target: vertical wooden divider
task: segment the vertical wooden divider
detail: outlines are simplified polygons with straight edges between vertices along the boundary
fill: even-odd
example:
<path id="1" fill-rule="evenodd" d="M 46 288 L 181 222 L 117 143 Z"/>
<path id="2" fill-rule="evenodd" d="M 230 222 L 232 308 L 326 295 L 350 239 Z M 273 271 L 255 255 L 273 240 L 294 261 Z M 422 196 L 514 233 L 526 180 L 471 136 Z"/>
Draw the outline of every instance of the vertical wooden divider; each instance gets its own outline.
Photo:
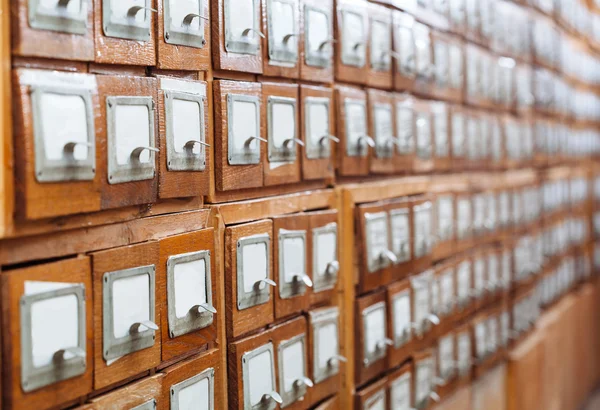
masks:
<path id="1" fill-rule="evenodd" d="M 14 192 L 12 168 L 13 158 L 12 150 L 13 140 L 12 122 L 11 81 L 11 55 L 10 14 L 10 0 L 0 0 L 0 133 L 0 161 L 2 162 L 0 166 L 0 238 L 4 237 L 11 231 L 14 202 Z"/>

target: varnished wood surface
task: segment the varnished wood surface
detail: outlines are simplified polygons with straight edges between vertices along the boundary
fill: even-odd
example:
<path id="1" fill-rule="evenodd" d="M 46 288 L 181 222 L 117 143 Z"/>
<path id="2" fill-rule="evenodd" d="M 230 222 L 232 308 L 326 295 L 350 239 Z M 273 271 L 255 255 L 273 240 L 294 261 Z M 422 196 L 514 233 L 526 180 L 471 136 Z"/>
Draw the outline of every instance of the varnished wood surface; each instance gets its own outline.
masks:
<path id="1" fill-rule="evenodd" d="M 10 32 L 11 28 L 10 7 L 10 0 L 0 0 L 0 129 L 1 133 L 0 140 L 0 237 L 4 237 L 10 229 L 12 225 L 12 217 L 14 206 L 14 186 L 12 169 L 13 147 L 12 141 L 13 129 L 12 121 L 11 58 L 11 41 Z"/>
<path id="2" fill-rule="evenodd" d="M 377 376 L 387 370 L 389 352 L 391 347 L 386 346 L 386 354 L 382 357 L 368 364 L 368 366 L 364 364 L 365 354 L 364 356 L 366 342 L 365 325 L 363 311 L 376 303 L 385 302 L 385 292 L 379 291 L 356 299 L 355 304 L 355 320 L 356 324 L 355 347 L 355 378 L 357 387 L 363 385 Z M 389 337 L 391 329 L 387 328 L 385 337 Z M 383 308 L 387 319 L 387 306 L 384 306 Z"/>
<path id="3" fill-rule="evenodd" d="M 133 383 L 110 392 L 93 399 L 87 404 L 77 407 L 77 410 L 112 410 L 129 409 L 143 404 L 151 400 L 156 400 L 157 409 L 168 409 L 168 402 L 165 403 L 161 395 L 163 379 L 166 378 L 164 374 L 160 373 L 155 375 Z"/>

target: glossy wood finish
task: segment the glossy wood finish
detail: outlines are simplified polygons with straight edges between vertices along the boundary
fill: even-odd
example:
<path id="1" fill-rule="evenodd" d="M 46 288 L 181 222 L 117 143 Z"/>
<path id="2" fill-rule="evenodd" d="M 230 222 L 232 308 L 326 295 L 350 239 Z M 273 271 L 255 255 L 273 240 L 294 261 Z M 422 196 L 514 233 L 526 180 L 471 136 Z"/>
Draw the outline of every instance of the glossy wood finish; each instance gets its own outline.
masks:
<path id="1" fill-rule="evenodd" d="M 122 409 L 133 408 L 152 400 L 156 400 L 156 409 L 166 408 L 168 402 L 164 402 L 161 396 L 162 384 L 164 378 L 164 374 L 160 373 L 155 375 L 141 380 L 115 390 L 109 393 L 91 399 L 89 403 L 77 408 L 79 410 L 101 410 L 109 408 L 112 409 Z"/>
<path id="2" fill-rule="evenodd" d="M 364 310 L 377 303 L 384 302 L 386 297 L 385 292 L 379 291 L 356 299 L 355 304 L 355 311 L 354 316 L 356 321 L 355 348 L 355 385 L 360 386 L 374 379 L 385 372 L 388 367 L 388 358 L 390 347 L 385 345 L 386 351 L 385 356 L 365 365 L 366 333 L 365 317 L 363 315 Z M 387 318 L 387 307 L 384 305 L 383 309 Z M 385 337 L 389 337 L 390 329 L 387 329 Z"/>

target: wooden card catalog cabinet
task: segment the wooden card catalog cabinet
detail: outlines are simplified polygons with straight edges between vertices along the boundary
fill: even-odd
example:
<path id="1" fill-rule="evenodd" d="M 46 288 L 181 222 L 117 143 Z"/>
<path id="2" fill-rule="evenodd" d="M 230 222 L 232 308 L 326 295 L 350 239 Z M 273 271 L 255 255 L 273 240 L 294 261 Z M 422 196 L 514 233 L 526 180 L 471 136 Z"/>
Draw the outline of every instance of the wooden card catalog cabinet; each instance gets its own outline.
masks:
<path id="1" fill-rule="evenodd" d="M 92 287 L 89 257 L 80 257 L 45 264 L 5 271 L 2 276 L 2 285 L 6 292 L 1 304 L 5 314 L 3 321 L 3 335 L 5 376 L 4 405 L 12 409 L 31 409 L 40 405 L 57 407 L 66 401 L 71 401 L 92 391 L 93 351 L 92 334 Z"/>
<path id="2" fill-rule="evenodd" d="M 430 105 L 433 118 L 432 131 L 434 135 L 434 151 L 433 149 L 434 169 L 437 171 L 446 171 L 451 169 L 451 163 L 452 159 L 451 150 L 451 144 L 450 121 L 449 108 L 447 104 L 443 102 L 435 102 Z"/>
<path id="3" fill-rule="evenodd" d="M 157 97 L 157 80 L 153 78 L 114 76 L 97 76 L 100 99 L 100 113 L 103 124 L 99 137 L 106 140 L 106 145 L 100 145 L 102 159 L 101 164 L 102 188 L 102 209 L 108 209 L 156 202 L 158 189 L 157 162 L 159 150 L 158 145 L 156 105 Z"/>
<path id="4" fill-rule="evenodd" d="M 395 134 L 397 143 L 395 149 L 396 155 L 394 159 L 395 169 L 395 173 L 400 173 L 411 172 L 414 168 L 416 152 L 416 126 L 415 99 L 409 94 L 396 94 L 395 99 L 395 121 L 396 127 Z"/>
<path id="5" fill-rule="evenodd" d="M 166 369 L 162 383 L 162 398 L 164 403 L 171 403 L 169 408 L 184 410 L 197 408 L 209 410 L 216 410 L 221 404 L 221 398 L 224 393 L 221 381 L 223 381 L 221 365 L 221 354 L 219 350 L 215 349 L 208 352 L 200 354 Z"/>
<path id="6" fill-rule="evenodd" d="M 300 27 L 300 8 L 299 4 L 300 0 L 262 0 L 262 11 L 264 14 L 262 32 L 265 37 L 265 45 L 262 49 L 263 75 L 290 78 L 298 78 L 300 71 L 299 59 L 302 40 L 302 33 Z M 234 8 L 233 13 L 238 13 Z"/>
<path id="7" fill-rule="evenodd" d="M 456 226 L 455 219 L 455 196 L 451 193 L 440 193 L 432 200 L 433 206 L 433 233 L 434 241 L 432 253 L 432 259 L 437 260 L 442 259 L 452 254 L 454 246 Z"/>
<path id="8" fill-rule="evenodd" d="M 384 292 L 379 292 L 363 297 L 356 300 L 356 320 L 357 327 L 355 379 L 358 386 L 376 377 L 384 372 L 387 368 L 387 356 L 389 348 L 394 345 L 394 341 L 389 338 L 389 332 L 387 326 L 387 310 Z"/>
<path id="9" fill-rule="evenodd" d="M 227 338 L 235 338 L 273 322 L 274 312 L 272 293 L 277 291 L 274 279 L 273 270 L 273 249 L 272 245 L 273 223 L 269 220 L 234 226 L 225 228 L 225 265 L 230 268 L 231 275 L 225 275 L 225 280 L 227 315 Z"/>
<path id="10" fill-rule="evenodd" d="M 375 149 L 376 144 L 373 138 L 368 135 L 368 115 L 367 100 L 365 91 L 357 88 L 342 86 L 336 86 L 336 107 L 337 129 L 339 134 L 340 144 L 338 144 L 338 154 L 336 158 L 336 164 L 339 176 L 355 176 L 368 175 L 369 171 L 369 160 L 370 152 Z"/>
<path id="11" fill-rule="evenodd" d="M 273 217 L 274 241 L 273 245 L 274 263 L 274 276 L 277 283 L 275 301 L 275 318 L 279 319 L 306 310 L 309 303 L 309 295 L 314 284 L 312 277 L 312 266 L 309 262 L 309 216 L 305 214 Z"/>
<path id="12" fill-rule="evenodd" d="M 403 281 L 395 282 L 387 287 L 388 324 L 387 324 L 393 344 L 390 346 L 388 356 L 389 368 L 393 368 L 404 362 L 409 356 L 412 348 L 413 332 L 414 325 L 412 320 L 412 307 L 410 283 L 407 279 Z"/>
<path id="13" fill-rule="evenodd" d="M 395 125 L 394 100 L 393 94 L 373 89 L 367 91 L 368 98 L 369 122 L 369 133 L 374 141 L 375 145 L 370 162 L 370 171 L 375 174 L 384 173 L 393 173 L 395 169 L 394 159 L 395 155 L 395 149 L 399 143 L 395 133 L 397 129 Z"/>
<path id="14" fill-rule="evenodd" d="M 408 14 L 398 10 L 392 11 L 393 27 L 393 51 L 392 55 L 393 85 L 396 91 L 412 90 L 413 88 L 416 76 L 416 60 L 415 55 L 416 53 L 413 29 L 415 22 L 414 18 Z"/>
<path id="15" fill-rule="evenodd" d="M 412 203 L 413 245 L 413 258 L 412 267 L 414 272 L 421 271 L 431 266 L 434 234 L 433 231 L 434 225 L 433 204 L 429 197 L 416 197 Z"/>
<path id="16" fill-rule="evenodd" d="M 434 145 L 435 141 L 434 130 L 434 118 L 431 104 L 423 100 L 415 103 L 414 119 L 415 123 L 414 133 L 416 152 L 414 166 L 415 172 L 428 172 L 434 169 Z"/>
<path id="17" fill-rule="evenodd" d="M 300 73 L 301 80 L 329 83 L 333 81 L 333 72 L 334 28 L 333 30 L 334 14 L 334 9 L 333 0 L 300 0 L 300 16 L 303 44 L 301 42 Z"/>
<path id="18" fill-rule="evenodd" d="M 335 78 L 339 81 L 362 84 L 366 83 L 369 68 L 368 55 L 369 22 L 368 13 L 368 3 L 363 0 L 342 0 L 336 4 L 336 29 L 335 38 L 337 39 L 336 50 Z"/>
<path id="19" fill-rule="evenodd" d="M 162 391 L 164 387 L 162 383 L 165 374 L 159 373 L 153 376 L 144 378 L 140 380 L 89 400 L 87 404 L 76 408 L 79 410 L 103 410 L 109 408 L 119 408 L 133 410 L 153 410 L 162 408 L 169 403 L 168 396 L 166 399 Z"/>
<path id="20" fill-rule="evenodd" d="M 392 13 L 390 9 L 378 4 L 368 3 L 369 27 L 370 31 L 368 48 L 369 70 L 367 80 L 367 86 L 389 89 L 392 87 L 392 60 L 394 57 L 394 52 L 392 42 Z"/>
<path id="21" fill-rule="evenodd" d="M 336 210 L 315 212 L 309 215 L 310 230 L 308 243 L 309 267 L 312 273 L 313 288 L 309 295 L 309 303 L 311 306 L 332 300 L 335 294 L 340 274 L 339 250 L 338 241 L 339 234 L 338 229 L 338 215 Z"/>
<path id="22" fill-rule="evenodd" d="M 389 408 L 388 403 L 387 385 L 389 380 L 385 377 L 358 391 L 356 395 L 356 404 L 355 409 L 360 410 L 384 410 Z"/>
<path id="23" fill-rule="evenodd" d="M 215 340 L 217 327 L 216 315 L 218 314 L 216 307 L 220 303 L 217 283 L 220 278 L 214 272 L 214 232 L 212 228 L 166 238 L 159 242 L 160 251 L 159 262 L 157 269 L 157 280 L 160 291 L 162 354 L 162 361 L 166 361 L 194 350 Z"/>
<path id="24" fill-rule="evenodd" d="M 275 348 L 277 359 L 278 391 L 282 399 L 281 407 L 296 409 L 301 409 L 305 408 L 307 404 L 306 399 L 310 397 L 309 391 L 314 387 L 314 382 L 309 376 L 308 364 L 309 360 L 308 350 L 309 351 L 306 319 L 302 317 L 278 326 L 273 329 L 273 333 L 275 341 Z"/>
<path id="25" fill-rule="evenodd" d="M 244 0 L 240 1 L 228 0 L 211 1 L 211 23 L 215 26 L 212 30 L 212 36 L 213 64 L 215 69 L 238 71 L 261 74 L 263 69 L 262 44 L 262 39 L 266 37 L 261 30 L 261 0 Z"/>
<path id="26" fill-rule="evenodd" d="M 413 220 L 414 216 L 411 210 L 412 203 L 410 197 L 393 200 L 387 207 L 389 222 L 390 248 L 396 259 L 391 261 L 390 268 L 392 281 L 403 279 L 413 272 L 413 252 L 414 224 Z"/>
<path id="27" fill-rule="evenodd" d="M 309 180 L 334 178 L 334 154 L 336 145 L 340 143 L 340 139 L 336 134 L 335 111 L 333 96 L 333 90 L 329 88 L 300 85 L 300 138 L 305 144 L 300 151 L 302 155 L 302 180 Z"/>
<path id="28" fill-rule="evenodd" d="M 435 369 L 435 360 L 432 349 L 413 354 L 414 360 L 414 383 L 413 387 L 415 403 L 415 408 L 421 410 L 428 410 L 433 404 L 433 399 L 439 401 L 439 397 L 434 389 Z"/>
<path id="29" fill-rule="evenodd" d="M 301 165 L 302 151 L 305 147 L 305 142 L 300 139 L 298 90 L 298 86 L 294 84 L 262 83 L 262 103 L 266 110 L 266 118 L 262 119 L 266 121 L 267 131 L 267 154 L 263 158 L 264 186 L 278 185 L 299 182 L 301 178 Z"/>
<path id="30" fill-rule="evenodd" d="M 15 109 L 15 165 L 17 216 L 24 219 L 38 219 L 101 210 L 100 190 L 102 175 L 99 167 L 103 160 L 97 145 L 96 128 L 102 128 L 98 120 L 100 109 L 95 75 L 19 69 L 14 71 L 13 76 L 15 84 L 15 107 L 23 107 Z M 48 198 L 52 198 L 52 206 L 48 206 Z"/>
<path id="31" fill-rule="evenodd" d="M 278 383 L 277 365 L 274 330 L 269 330 L 236 342 L 230 343 L 228 351 L 228 376 L 229 406 L 232 408 L 249 410 L 258 409 L 272 410 L 284 402 L 279 392 L 281 387 Z"/>
<path id="32" fill-rule="evenodd" d="M 413 367 L 412 363 L 408 363 L 388 376 L 388 384 L 390 407 L 395 410 L 409 410 L 414 408 L 413 391 Z"/>
<path id="33" fill-rule="evenodd" d="M 156 1 L 161 4 L 162 0 L 126 0 L 122 1 L 102 0 L 94 0 L 94 44 L 95 54 L 94 61 L 98 63 L 135 65 L 144 66 L 156 66 Z"/>
<path id="34" fill-rule="evenodd" d="M 391 266 L 397 262 L 397 258 L 392 249 L 392 244 L 390 240 L 390 227 L 389 218 L 386 205 L 368 204 L 359 206 L 357 211 L 358 223 L 358 237 L 362 239 L 357 242 L 357 249 L 356 250 L 361 257 L 361 262 L 359 270 L 359 291 L 363 293 L 385 285 L 389 283 L 391 279 Z"/>
<path id="35" fill-rule="evenodd" d="M 18 0 L 11 3 L 12 15 L 11 25 L 13 32 L 13 54 L 20 56 L 75 60 L 84 61 L 94 61 L 94 36 L 93 19 L 94 9 L 91 0 L 73 0 L 69 2 L 59 1 L 25 0 Z"/>
<path id="36" fill-rule="evenodd" d="M 266 130 L 263 118 L 265 109 L 262 103 L 262 87 L 260 83 L 250 83 L 220 80 L 216 80 L 213 85 L 214 89 L 215 137 L 215 186 L 218 191 L 228 191 L 259 187 L 263 186 L 263 157 L 267 149 Z"/>
<path id="37" fill-rule="evenodd" d="M 316 403 L 335 392 L 337 392 L 341 385 L 340 374 L 341 364 L 348 360 L 340 354 L 339 310 L 338 307 L 327 307 L 309 311 L 308 315 L 309 353 L 309 378 L 314 382 L 314 387 L 309 390 L 309 403 Z"/>
<path id="38" fill-rule="evenodd" d="M 413 30 L 415 45 L 415 53 L 416 73 L 415 92 L 428 96 L 432 96 L 432 90 L 434 86 L 435 76 L 436 75 L 435 70 L 433 49 L 430 30 L 428 26 L 418 22 L 413 25 Z"/>
<path id="39" fill-rule="evenodd" d="M 138 374 L 159 364 L 161 360 L 160 308 L 156 283 L 156 269 L 159 262 L 159 242 L 148 242 L 141 244 L 101 251 L 92 254 L 93 267 L 95 323 L 94 332 L 94 389 L 100 389 Z"/>
<path id="40" fill-rule="evenodd" d="M 163 77 L 159 77 L 158 107 L 159 123 L 159 145 L 162 149 L 159 154 L 159 198 L 202 196 L 208 193 L 210 172 L 211 167 L 209 154 L 212 141 L 209 123 L 209 113 L 205 82 L 186 81 Z"/>

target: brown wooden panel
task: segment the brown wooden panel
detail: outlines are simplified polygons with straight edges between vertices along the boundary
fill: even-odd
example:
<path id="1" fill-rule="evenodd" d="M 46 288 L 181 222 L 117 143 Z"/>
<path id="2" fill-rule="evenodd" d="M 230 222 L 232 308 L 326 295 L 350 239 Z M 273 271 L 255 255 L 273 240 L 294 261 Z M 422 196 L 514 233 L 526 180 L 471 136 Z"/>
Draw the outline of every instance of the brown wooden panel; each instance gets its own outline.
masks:
<path id="1" fill-rule="evenodd" d="M 14 84 L 14 109 L 13 113 L 14 123 L 14 162 L 16 201 L 16 213 L 18 218 L 27 219 L 39 219 L 101 210 L 101 187 L 104 176 L 101 170 L 105 157 L 101 155 L 101 147 L 104 143 L 100 133 L 96 132 L 96 172 L 92 181 L 70 181 L 43 183 L 37 181 L 35 173 L 35 154 L 33 106 L 29 86 L 22 83 L 21 78 L 30 70 L 18 69 L 13 72 L 12 80 Z M 102 104 L 98 96 L 98 90 L 94 88 L 91 93 L 92 108 L 94 112 L 94 125 L 97 131 L 104 129 L 104 123 L 101 119 L 100 113 Z M 73 74 L 73 81 L 90 80 L 94 77 L 84 74 Z"/>
<path id="2" fill-rule="evenodd" d="M 306 48 L 307 42 L 307 23 L 306 18 L 307 9 L 314 8 L 321 10 L 328 14 L 328 31 L 330 40 L 334 40 L 334 6 L 332 0 L 300 0 L 300 23 L 302 43 L 300 47 L 300 77 L 302 80 L 327 83 L 333 83 L 333 60 L 334 44 L 330 43 L 323 46 L 328 54 L 327 63 L 326 67 L 319 67 L 308 64 L 306 58 L 307 52 Z"/>
<path id="3" fill-rule="evenodd" d="M 369 157 L 371 148 L 365 143 L 363 152 L 360 152 L 360 156 L 348 156 L 348 150 L 349 143 L 348 136 L 350 131 L 348 121 L 348 116 L 345 105 L 347 100 L 356 100 L 365 103 L 365 129 L 368 129 L 367 125 L 368 111 L 366 100 L 366 94 L 363 90 L 356 88 L 344 86 L 336 86 L 335 100 L 337 121 L 338 138 L 341 140 L 338 146 L 336 161 L 336 165 L 339 175 L 344 176 L 356 176 L 367 175 L 369 171 Z"/>
<path id="4" fill-rule="evenodd" d="M 275 318 L 280 319 L 295 314 L 306 311 L 309 305 L 309 299 L 312 289 L 304 284 L 301 279 L 295 280 L 290 284 L 293 296 L 289 297 L 282 297 L 282 293 L 285 280 L 282 276 L 285 275 L 283 268 L 280 263 L 282 257 L 281 252 L 283 252 L 281 245 L 283 231 L 303 231 L 305 234 L 305 252 L 304 256 L 305 272 L 292 272 L 298 274 L 306 274 L 312 281 L 312 265 L 309 258 L 309 217 L 304 213 L 273 218 L 273 275 L 278 286 L 274 289 L 275 295 L 274 300 Z"/>
<path id="5" fill-rule="evenodd" d="M 387 402 L 388 396 L 387 391 L 388 377 L 384 377 L 356 392 L 355 399 L 355 409 L 360 410 L 370 410 L 373 408 L 382 408 L 375 404 L 380 402 L 382 399 L 384 404 L 383 408 L 389 408 Z"/>
<path id="6" fill-rule="evenodd" d="M 540 334 L 536 332 L 525 340 L 509 353 L 508 361 L 507 384 L 507 410 L 520 410 L 538 408 L 541 395 L 541 366 L 543 359 L 543 353 L 542 346 L 540 342 Z M 569 408 L 577 408 L 575 407 L 566 407 Z"/>
<path id="7" fill-rule="evenodd" d="M 273 321 L 274 317 L 274 313 L 273 292 L 277 291 L 271 288 L 271 296 L 269 302 L 242 310 L 237 309 L 238 302 L 237 297 L 237 246 L 238 240 L 242 238 L 259 234 L 268 234 L 271 239 L 271 245 L 269 251 L 269 260 L 268 264 L 269 272 L 269 278 L 273 280 L 273 224 L 271 220 L 267 220 L 231 227 L 227 227 L 225 231 L 225 288 L 227 324 L 227 339 L 236 338 L 252 330 L 265 326 Z"/>
<path id="8" fill-rule="evenodd" d="M 299 182 L 301 178 L 301 159 L 303 154 L 304 148 L 295 141 L 296 156 L 294 161 L 278 161 L 269 159 L 271 155 L 269 147 L 266 148 L 266 155 L 263 156 L 263 165 L 264 185 L 269 186 L 287 184 Z M 262 83 L 262 105 L 264 108 L 264 114 L 262 121 L 267 129 L 266 136 L 270 144 L 273 137 L 268 130 L 272 125 L 274 134 L 278 131 L 274 128 L 274 123 L 269 125 L 269 119 L 272 115 L 269 111 L 269 101 L 270 97 L 277 97 L 290 98 L 295 100 L 295 110 L 294 114 L 295 122 L 295 132 L 296 138 L 300 139 L 299 112 L 299 104 L 298 85 L 294 84 L 272 83 Z"/>
<path id="9" fill-rule="evenodd" d="M 263 161 L 253 165 L 229 165 L 228 158 L 228 121 L 227 94 L 241 94 L 259 98 L 260 103 L 262 94 L 262 85 L 258 83 L 253 83 L 219 80 L 213 82 L 214 98 L 214 110 L 215 172 L 214 176 L 216 189 L 220 191 L 225 191 L 261 187 L 263 183 Z M 260 138 L 266 138 L 266 126 L 264 122 L 266 107 L 261 103 L 261 115 Z M 262 142 L 260 146 L 261 158 L 265 157 L 267 148 Z"/>
<path id="10" fill-rule="evenodd" d="M 170 237 L 163 239 L 159 242 L 159 262 L 156 273 L 157 288 L 159 293 L 159 302 L 161 309 L 161 321 L 162 361 L 168 361 L 203 347 L 203 346 L 216 340 L 217 336 L 217 318 L 213 314 L 213 323 L 209 326 L 174 338 L 169 334 L 168 295 L 167 261 L 171 256 L 200 251 L 210 251 L 210 265 L 206 270 L 210 269 L 212 304 L 215 308 L 220 306 L 219 281 L 222 279 L 215 269 L 215 259 L 217 255 L 214 249 L 214 230 L 210 228 L 203 230 Z"/>
<path id="11" fill-rule="evenodd" d="M 3 367 L 2 371 L 3 385 L 3 404 L 10 409 L 24 409 L 59 407 L 91 392 L 94 363 L 93 356 L 93 333 L 92 286 L 90 260 L 87 256 L 69 259 L 2 272 L 1 280 L 2 290 L 2 315 Z M 86 329 L 86 369 L 82 375 L 67 379 L 27 393 L 21 389 L 21 332 L 25 330 L 21 328 L 20 311 L 20 300 L 25 291 L 25 285 L 26 281 L 57 282 L 74 284 L 79 283 L 85 285 Z"/>
<path id="12" fill-rule="evenodd" d="M 155 13 L 147 11 L 147 15 L 150 20 L 149 27 L 150 36 L 148 41 L 140 41 L 113 37 L 105 35 L 104 27 L 103 10 L 104 0 L 93 0 L 94 12 L 94 39 L 95 53 L 94 62 L 99 63 L 150 66 L 156 66 L 156 30 L 157 18 Z M 149 8 L 156 9 L 157 1 L 161 7 L 163 2 L 159 0 L 151 0 L 149 4 Z"/>
<path id="13" fill-rule="evenodd" d="M 324 140 L 328 147 L 330 154 L 328 158 L 309 158 L 307 148 L 309 144 L 309 139 L 307 122 L 309 118 L 307 107 L 309 99 L 316 98 L 326 98 L 329 102 L 329 134 L 336 137 L 335 107 L 334 105 L 333 90 L 328 87 L 321 87 L 306 85 L 300 85 L 300 139 L 304 141 L 307 147 L 301 147 L 302 157 L 302 180 L 308 180 L 334 178 L 334 167 L 336 148 L 336 143 L 327 139 Z"/>
<path id="14" fill-rule="evenodd" d="M 107 157 L 108 153 L 107 108 L 107 97 L 117 96 L 146 97 L 151 97 L 156 104 L 157 98 L 157 80 L 153 78 L 116 76 L 97 76 L 100 105 L 101 126 L 97 130 L 97 137 L 99 141 L 97 147 L 102 159 L 97 166 L 97 173 L 101 175 L 102 187 L 102 201 L 101 205 L 102 209 L 109 209 L 133 205 L 155 203 L 157 198 L 158 182 L 156 175 L 153 179 L 114 184 L 110 184 L 108 180 L 108 168 Z M 158 124 L 156 110 L 154 106 L 154 120 L 155 140 L 158 148 L 162 149 L 158 144 Z M 155 168 L 157 162 L 155 157 Z"/>
<path id="15" fill-rule="evenodd" d="M 97 252 L 92 254 L 93 269 L 94 303 L 94 389 L 101 389 L 139 374 L 159 364 L 161 352 L 160 331 L 155 332 L 155 341 L 153 346 L 125 355 L 110 365 L 103 359 L 103 277 L 105 273 L 148 265 L 158 265 L 159 257 L 159 243 L 155 241 Z M 158 287 L 155 287 L 155 323 L 160 323 L 160 308 L 158 294 Z"/>
<path id="16" fill-rule="evenodd" d="M 159 181 L 158 194 L 159 198 L 168 198 L 202 196 L 208 194 L 210 176 L 214 166 L 211 156 L 213 151 L 209 147 L 205 147 L 205 169 L 202 171 L 168 171 L 167 140 L 167 118 L 165 104 L 165 95 L 171 91 L 163 88 L 166 85 L 162 82 L 166 77 L 159 76 L 158 105 L 158 137 L 161 150 L 158 156 L 158 173 Z M 202 84 L 205 88 L 205 97 L 203 100 L 204 117 L 203 119 L 205 142 L 211 146 L 214 144 L 212 131 L 213 129 L 212 125 L 210 111 L 212 107 L 208 102 L 208 83 L 203 81 L 199 82 L 188 81 L 189 85 Z"/>
<path id="17" fill-rule="evenodd" d="M 368 103 L 368 124 L 369 134 L 375 142 L 375 149 L 371 149 L 370 167 L 370 172 L 374 174 L 389 174 L 394 172 L 395 168 L 396 135 L 396 117 L 394 108 L 394 98 L 392 93 L 371 89 L 367 89 Z M 378 127 L 382 121 L 376 117 L 376 112 L 377 108 L 383 109 L 385 107 L 389 108 L 389 129 L 386 130 L 386 124 L 381 128 Z M 386 141 L 381 141 L 385 136 L 388 131 L 390 139 Z M 378 135 L 379 131 L 385 135 Z"/>
<path id="18" fill-rule="evenodd" d="M 204 20 L 204 36 L 205 42 L 202 48 L 198 48 L 174 44 L 170 44 L 165 41 L 166 33 L 164 22 L 164 5 L 163 0 L 158 0 L 158 9 L 156 46 L 157 52 L 157 67 L 163 69 L 184 70 L 205 71 L 211 68 L 211 45 L 210 36 L 215 34 L 211 29 L 211 25 L 215 20 L 209 18 L 209 0 L 199 0 L 204 12 L 202 17 L 196 17 Z"/>
<path id="19" fill-rule="evenodd" d="M 164 374 L 160 373 L 155 375 L 141 380 L 98 397 L 91 399 L 89 403 L 76 408 L 78 410 L 94 410 L 117 409 L 130 409 L 146 403 L 151 400 L 155 400 L 157 409 L 166 408 L 168 402 L 164 402 L 161 396 L 162 383 L 164 378 Z"/>
<path id="20" fill-rule="evenodd" d="M 87 29 L 84 35 L 80 35 L 32 28 L 29 22 L 29 0 L 16 0 L 11 2 L 11 12 L 12 42 L 13 54 L 20 56 L 54 58 L 69 60 L 88 61 L 94 61 L 93 5 L 91 0 L 87 0 L 87 16 L 86 25 Z"/>
<path id="21" fill-rule="evenodd" d="M 502 364 L 491 370 L 481 378 L 474 383 L 472 389 L 472 410 L 507 410 L 507 366 Z"/>
<path id="22" fill-rule="evenodd" d="M 366 336 L 365 321 L 365 317 L 362 313 L 369 307 L 381 302 L 385 303 L 383 308 L 387 315 L 387 307 L 385 306 L 386 296 L 385 291 L 379 291 L 356 299 L 355 304 L 355 319 L 356 323 L 355 346 L 355 361 L 356 365 L 355 372 L 355 381 L 356 385 L 362 385 L 382 374 L 388 369 L 388 362 L 387 358 L 390 350 L 390 346 L 385 346 L 386 352 L 383 357 L 369 363 L 365 363 Z M 387 328 L 386 337 L 390 336 Z"/>

